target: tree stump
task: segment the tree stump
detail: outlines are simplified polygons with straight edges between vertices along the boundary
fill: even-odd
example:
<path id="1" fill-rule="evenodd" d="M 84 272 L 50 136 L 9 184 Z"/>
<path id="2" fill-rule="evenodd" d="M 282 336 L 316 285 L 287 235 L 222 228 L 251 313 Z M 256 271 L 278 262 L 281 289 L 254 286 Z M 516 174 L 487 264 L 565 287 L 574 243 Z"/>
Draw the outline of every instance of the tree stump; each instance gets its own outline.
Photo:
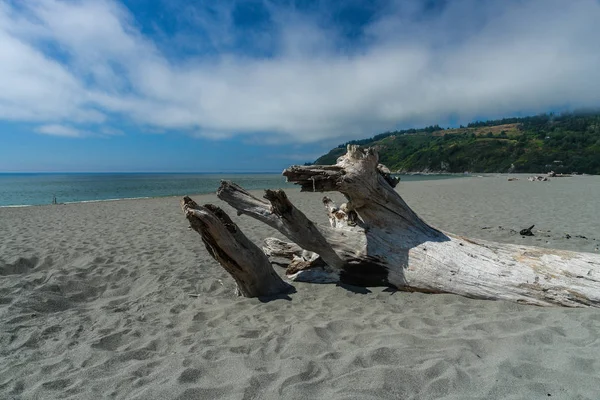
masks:
<path id="1" fill-rule="evenodd" d="M 361 286 L 387 285 L 401 290 L 434 293 L 452 293 L 479 299 L 506 300 L 542 306 L 556 305 L 572 307 L 592 306 L 600 308 L 600 255 L 498 243 L 454 235 L 434 228 L 417 216 L 394 188 L 398 181 L 380 164 L 376 150 L 348 146 L 348 151 L 333 166 L 292 166 L 282 173 L 289 181 L 300 185 L 302 191 L 316 192 L 339 191 L 348 201 L 338 206 L 326 196 L 323 201 L 331 226 L 317 226 L 291 203 L 282 190 L 267 190 L 263 199 L 258 199 L 234 183 L 223 181 L 216 195 L 241 213 L 250 216 L 276 229 L 288 238 L 292 243 L 267 239 L 266 254 L 282 254 L 291 259 L 296 258 L 296 267 L 289 270 L 291 279 L 315 282 L 338 282 Z M 240 251 L 240 245 L 227 250 L 228 238 L 220 239 L 219 261 L 236 279 L 237 269 L 229 267 L 226 260 L 234 256 L 228 251 Z M 255 255 L 253 250 L 244 269 L 256 268 L 267 276 L 265 259 Z M 205 210 L 192 215 L 215 224 L 228 224 L 224 218 L 208 218 Z M 287 289 L 273 278 L 263 289 L 271 293 Z M 220 256 L 221 252 L 228 253 L 228 257 Z"/>

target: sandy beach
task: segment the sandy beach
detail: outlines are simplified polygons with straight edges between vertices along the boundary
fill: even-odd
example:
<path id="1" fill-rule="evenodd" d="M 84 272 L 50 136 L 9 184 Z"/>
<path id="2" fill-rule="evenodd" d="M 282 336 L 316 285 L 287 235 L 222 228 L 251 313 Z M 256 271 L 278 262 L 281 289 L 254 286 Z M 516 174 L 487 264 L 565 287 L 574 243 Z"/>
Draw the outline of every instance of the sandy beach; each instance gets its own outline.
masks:
<path id="1" fill-rule="evenodd" d="M 600 395 L 600 309 L 541 308 L 505 302 L 481 301 L 455 296 L 397 292 L 384 288 L 361 288 L 295 283 L 296 294 L 268 302 L 234 296 L 234 282 L 206 252 L 198 234 L 189 230 L 177 197 L 0 209 L 0 399 L 518 399 L 598 399 Z M 448 232 L 498 241 L 597 253 L 600 242 L 600 176 L 582 176 L 552 179 L 548 182 L 508 181 L 506 175 L 400 183 L 397 189 L 410 206 L 429 223 Z M 289 198 L 315 222 L 328 223 L 318 194 L 288 190 Z M 263 224 L 229 213 L 247 235 L 257 243 L 269 236 L 280 236 Z M 213 203 L 232 211 L 213 195 L 191 196 L 199 203 Z M 522 237 L 517 232 L 532 225 L 535 237 Z"/>

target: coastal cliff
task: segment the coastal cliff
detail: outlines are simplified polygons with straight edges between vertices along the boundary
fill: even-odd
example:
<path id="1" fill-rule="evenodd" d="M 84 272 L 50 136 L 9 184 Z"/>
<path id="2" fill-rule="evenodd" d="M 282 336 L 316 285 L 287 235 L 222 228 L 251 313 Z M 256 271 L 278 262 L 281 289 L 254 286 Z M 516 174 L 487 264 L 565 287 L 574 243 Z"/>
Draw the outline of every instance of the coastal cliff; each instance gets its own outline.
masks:
<path id="1" fill-rule="evenodd" d="M 520 118 L 510 118 L 481 122 L 475 122 L 452 129 L 444 129 L 437 125 L 421 129 L 412 129 L 382 133 L 371 138 L 351 141 L 339 146 L 317 159 L 314 164 L 334 165 L 336 159 L 344 153 L 347 144 L 357 144 L 361 146 L 378 147 L 380 155 L 380 161 L 392 171 L 401 173 L 412 172 L 437 172 L 460 173 L 467 171 L 474 172 L 501 173 L 511 172 L 520 173 L 539 173 L 544 172 L 600 174 L 600 112 L 593 113 L 567 113 L 559 115 L 549 114 Z"/>

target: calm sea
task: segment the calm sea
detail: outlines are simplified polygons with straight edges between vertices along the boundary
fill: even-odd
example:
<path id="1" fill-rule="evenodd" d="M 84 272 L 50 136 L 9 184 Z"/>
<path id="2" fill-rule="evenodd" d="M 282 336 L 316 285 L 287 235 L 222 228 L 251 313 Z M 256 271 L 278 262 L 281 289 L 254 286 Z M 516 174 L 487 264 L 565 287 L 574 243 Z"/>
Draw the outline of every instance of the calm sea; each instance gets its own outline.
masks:
<path id="1" fill-rule="evenodd" d="M 249 190 L 273 188 L 290 188 L 295 186 L 285 182 L 285 178 L 280 174 L 216 174 L 116 173 L 0 173 L 0 207 L 51 204 L 55 195 L 58 203 L 97 201 L 117 199 L 174 196 L 180 196 L 191 194 L 215 193 L 222 179 L 233 181 Z M 401 180 L 424 180 L 445 178 L 449 176 L 403 176 Z"/>

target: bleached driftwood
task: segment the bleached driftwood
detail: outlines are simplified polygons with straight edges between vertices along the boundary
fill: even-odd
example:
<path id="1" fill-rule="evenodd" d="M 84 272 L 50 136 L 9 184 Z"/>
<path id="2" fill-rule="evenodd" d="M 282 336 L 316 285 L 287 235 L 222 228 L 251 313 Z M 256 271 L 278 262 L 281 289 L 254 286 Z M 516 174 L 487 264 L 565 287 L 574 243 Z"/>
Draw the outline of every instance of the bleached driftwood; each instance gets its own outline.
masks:
<path id="1" fill-rule="evenodd" d="M 536 305 L 587 306 L 600 307 L 600 255 L 497 243 L 458 236 L 433 228 L 418 217 L 394 189 L 397 182 L 379 162 L 376 150 L 349 146 L 347 154 L 339 158 L 337 164 L 332 166 L 292 166 L 283 172 L 289 181 L 299 184 L 303 191 L 339 191 L 346 197 L 347 202 L 337 207 L 328 197 L 323 199 L 330 221 L 330 226 L 317 226 L 292 204 L 282 190 L 266 190 L 264 199 L 258 199 L 237 185 L 230 182 L 223 182 L 217 196 L 236 209 L 238 213 L 248 215 L 276 229 L 294 243 L 288 245 L 277 242 L 278 248 L 289 248 L 288 256 L 293 256 L 306 263 L 287 274 L 294 279 L 321 282 L 337 281 L 360 286 L 390 285 L 401 290 L 435 293 L 453 293 L 473 298 L 507 300 Z M 269 251 L 275 241 L 265 247 Z"/>
<path id="2" fill-rule="evenodd" d="M 231 220 L 228 215 L 218 207 L 208 204 L 204 206 L 200 206 L 187 196 L 182 201 L 181 206 L 190 224 L 191 228 L 200 233 L 207 250 L 224 268 L 236 281 L 239 294 L 248 297 L 268 296 L 291 291 L 293 287 L 282 280 L 273 269 L 271 264 L 265 253 L 244 235 Z"/>

